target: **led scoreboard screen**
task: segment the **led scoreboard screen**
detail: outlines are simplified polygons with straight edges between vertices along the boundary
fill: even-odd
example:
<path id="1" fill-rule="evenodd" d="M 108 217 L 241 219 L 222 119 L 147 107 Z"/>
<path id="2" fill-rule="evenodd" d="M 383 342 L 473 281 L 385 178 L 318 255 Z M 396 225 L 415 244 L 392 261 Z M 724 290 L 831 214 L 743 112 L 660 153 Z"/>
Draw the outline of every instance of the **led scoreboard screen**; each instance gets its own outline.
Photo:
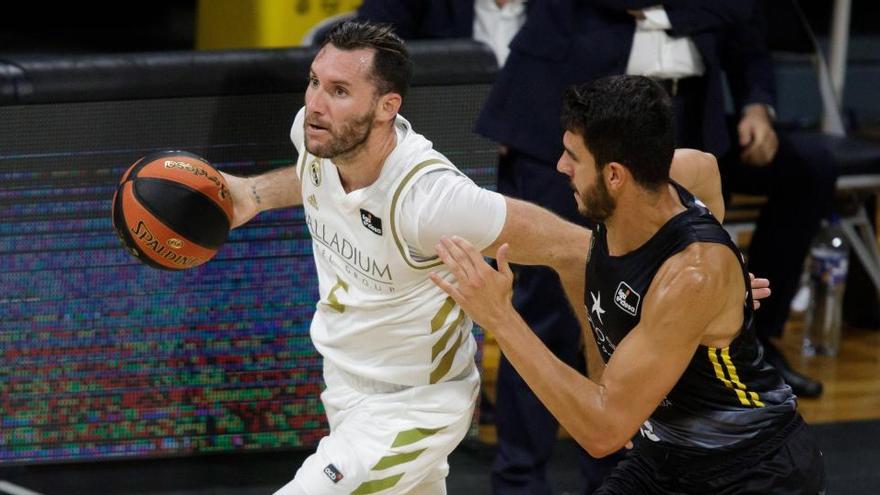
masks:
<path id="1" fill-rule="evenodd" d="M 312 447 L 327 430 L 320 400 L 321 362 L 309 339 L 308 328 L 318 295 L 307 226 L 300 208 L 267 212 L 235 231 L 213 260 L 197 269 L 174 272 L 145 267 L 123 249 L 111 226 L 110 203 L 119 177 L 134 160 L 154 150 L 181 149 L 200 154 L 224 171 L 244 176 L 295 163 L 296 156 L 288 137 L 290 123 L 302 100 L 302 93 L 198 97 L 0 106 L 0 378 L 0 463 L 34 463 Z M 476 114 L 489 86 L 460 85 L 447 88 L 413 88 L 403 114 L 447 156 L 481 185 L 494 184 L 495 147 L 474 135 L 471 126 L 449 125 L 459 115 L 434 113 L 432 102 L 441 96 L 450 112 Z"/>

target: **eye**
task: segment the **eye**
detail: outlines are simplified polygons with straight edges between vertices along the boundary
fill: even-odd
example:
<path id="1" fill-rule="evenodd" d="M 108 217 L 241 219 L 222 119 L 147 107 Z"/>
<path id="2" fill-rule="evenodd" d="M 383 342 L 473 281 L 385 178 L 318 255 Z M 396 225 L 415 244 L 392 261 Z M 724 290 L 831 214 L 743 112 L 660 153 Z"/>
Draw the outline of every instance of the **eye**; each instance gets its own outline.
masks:
<path id="1" fill-rule="evenodd" d="M 308 85 L 312 87 L 317 87 L 318 85 L 318 81 L 316 77 L 309 77 L 308 80 Z"/>
<path id="2" fill-rule="evenodd" d="M 336 87 L 334 91 L 335 96 L 344 96 L 348 95 L 348 91 L 345 88 L 341 87 Z"/>

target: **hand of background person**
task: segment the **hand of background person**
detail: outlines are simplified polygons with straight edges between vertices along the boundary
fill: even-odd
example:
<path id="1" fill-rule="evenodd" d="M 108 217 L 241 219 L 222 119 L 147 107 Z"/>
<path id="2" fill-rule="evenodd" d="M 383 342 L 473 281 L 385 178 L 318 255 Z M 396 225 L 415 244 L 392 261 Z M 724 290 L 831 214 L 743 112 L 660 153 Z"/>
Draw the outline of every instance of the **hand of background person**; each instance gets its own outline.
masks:
<path id="1" fill-rule="evenodd" d="M 745 107 L 737 129 L 741 148 L 741 159 L 743 163 L 755 166 L 765 166 L 771 163 L 778 149 L 778 138 L 772 126 L 772 120 L 765 104 L 752 104 Z"/>

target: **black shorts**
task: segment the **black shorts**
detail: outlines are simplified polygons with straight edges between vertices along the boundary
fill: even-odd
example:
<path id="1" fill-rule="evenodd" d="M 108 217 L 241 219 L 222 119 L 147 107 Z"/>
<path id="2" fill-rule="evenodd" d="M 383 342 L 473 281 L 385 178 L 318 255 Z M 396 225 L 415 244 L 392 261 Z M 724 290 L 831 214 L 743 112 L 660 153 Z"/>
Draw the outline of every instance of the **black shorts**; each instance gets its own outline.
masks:
<path id="1" fill-rule="evenodd" d="M 825 489 L 825 474 L 824 461 L 813 434 L 797 412 L 794 418 L 778 432 L 763 440 L 733 451 L 717 452 L 708 451 L 702 455 L 676 449 L 660 448 L 646 441 L 627 455 L 608 476 L 595 495 L 676 494 L 737 494 L 823 494 Z"/>

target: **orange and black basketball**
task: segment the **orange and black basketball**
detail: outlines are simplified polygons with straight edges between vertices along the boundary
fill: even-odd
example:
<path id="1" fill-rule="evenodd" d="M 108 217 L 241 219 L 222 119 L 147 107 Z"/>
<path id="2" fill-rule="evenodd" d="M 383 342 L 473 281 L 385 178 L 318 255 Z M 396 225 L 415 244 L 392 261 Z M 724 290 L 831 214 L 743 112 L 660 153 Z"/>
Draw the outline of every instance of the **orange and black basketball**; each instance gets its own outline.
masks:
<path id="1" fill-rule="evenodd" d="M 188 152 L 178 151 L 164 151 L 147 155 L 136 162 L 123 174 L 113 199 L 112 218 L 117 233 L 128 251 L 148 266 L 170 270 L 182 270 L 199 266 L 212 258 L 227 239 L 233 214 L 233 206 L 228 187 L 222 175 L 204 159 Z"/>

